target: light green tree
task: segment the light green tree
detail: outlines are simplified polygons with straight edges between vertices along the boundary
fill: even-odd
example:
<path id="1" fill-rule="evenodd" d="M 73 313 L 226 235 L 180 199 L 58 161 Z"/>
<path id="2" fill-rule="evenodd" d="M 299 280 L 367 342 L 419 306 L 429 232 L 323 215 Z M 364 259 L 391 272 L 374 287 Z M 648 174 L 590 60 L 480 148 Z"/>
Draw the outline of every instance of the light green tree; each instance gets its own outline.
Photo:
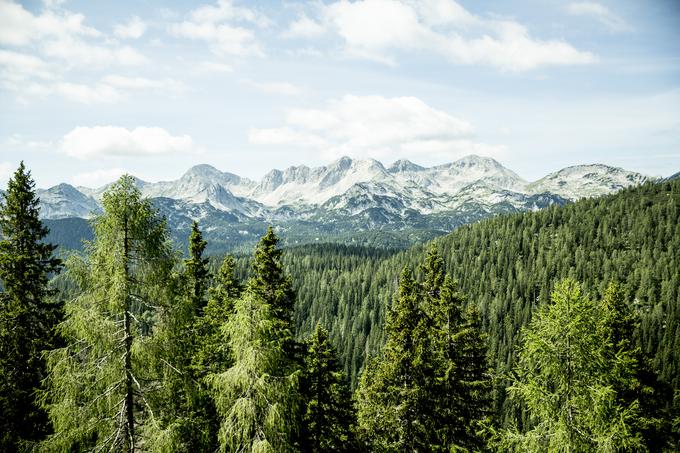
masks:
<path id="1" fill-rule="evenodd" d="M 68 275 L 77 287 L 77 296 L 65 304 L 66 319 L 58 326 L 67 346 L 50 351 L 48 358 L 48 386 L 43 399 L 55 432 L 43 443 L 47 451 L 111 450 L 132 452 L 144 447 L 145 439 L 144 433 L 154 422 L 153 410 L 147 397 L 157 387 L 155 377 L 149 374 L 148 353 L 156 317 L 171 301 L 171 271 L 176 261 L 169 245 L 165 222 L 147 200 L 142 199 L 132 177 L 124 175 L 102 196 L 103 213 L 92 221 L 95 239 L 87 245 L 84 257 L 73 257 L 67 264 Z"/>
<path id="2" fill-rule="evenodd" d="M 620 368 L 630 366 L 630 356 L 616 352 L 608 357 L 603 346 L 606 340 L 598 326 L 595 305 L 581 293 L 580 284 L 567 278 L 555 286 L 550 303 L 542 306 L 525 331 L 515 378 L 509 390 L 510 397 L 524 405 L 529 416 L 529 425 L 521 430 L 514 429 L 505 432 L 500 446 L 501 450 L 561 452 L 582 452 L 597 451 L 608 452 L 645 450 L 641 435 L 633 429 L 639 415 L 639 403 L 622 404 L 612 384 Z"/>

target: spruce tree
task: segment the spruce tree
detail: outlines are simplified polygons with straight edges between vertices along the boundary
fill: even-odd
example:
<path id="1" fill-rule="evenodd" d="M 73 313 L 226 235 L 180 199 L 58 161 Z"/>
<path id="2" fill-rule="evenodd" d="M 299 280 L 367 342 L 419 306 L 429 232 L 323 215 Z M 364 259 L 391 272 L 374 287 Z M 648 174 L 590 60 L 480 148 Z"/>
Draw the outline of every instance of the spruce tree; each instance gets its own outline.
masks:
<path id="1" fill-rule="evenodd" d="M 188 283 L 189 293 L 194 309 L 196 315 L 200 314 L 206 302 L 205 297 L 208 289 L 210 273 L 208 269 L 208 264 L 209 260 L 203 256 L 207 243 L 203 238 L 197 222 L 194 220 L 189 240 L 189 258 L 184 261 L 186 270 L 185 275 Z"/>
<path id="2" fill-rule="evenodd" d="M 421 308 L 421 296 L 418 284 L 405 267 L 400 278 L 399 294 L 388 313 L 385 328 L 386 341 L 382 355 L 363 372 L 358 391 L 358 419 L 361 436 L 370 447 L 378 451 L 427 451 L 433 443 L 434 429 L 431 394 L 428 390 L 433 387 L 434 373 L 431 360 L 431 339 L 425 315 Z"/>
<path id="3" fill-rule="evenodd" d="M 355 417 L 348 385 L 337 358 L 335 349 L 330 342 L 328 332 L 318 323 L 315 331 L 309 340 L 301 384 L 301 392 L 304 403 L 303 412 L 303 423 L 301 433 L 301 451 L 318 453 L 331 451 L 340 452 L 355 452 L 356 446 L 353 438 L 354 418 Z"/>
<path id="4" fill-rule="evenodd" d="M 282 251 L 279 246 L 279 239 L 270 225 L 265 235 L 260 240 L 256 247 L 251 268 L 251 277 L 248 283 L 249 289 L 270 305 L 273 315 L 280 320 L 285 328 L 291 328 L 295 296 L 291 278 L 284 273 L 282 262 Z"/>
<path id="5" fill-rule="evenodd" d="M 209 283 L 208 259 L 202 256 L 207 243 L 202 237 L 198 224 L 194 221 L 189 239 L 188 258 L 184 260 L 184 270 L 177 277 L 178 287 L 174 292 L 174 301 L 159 317 L 154 338 L 157 350 L 151 360 L 162 379 L 163 386 L 154 393 L 157 423 L 149 441 L 149 449 L 179 452 L 206 451 L 215 449 L 217 443 L 215 410 L 207 390 L 201 380 L 205 373 L 193 364 L 207 340 L 202 321 Z"/>
<path id="6" fill-rule="evenodd" d="M 169 246 L 165 222 L 147 200 L 142 199 L 132 177 L 124 175 L 104 194 L 102 201 L 104 213 L 92 221 L 95 239 L 87 245 L 85 257 L 74 256 L 67 264 L 68 275 L 78 289 L 78 295 L 65 304 L 66 319 L 58 326 L 67 346 L 51 351 L 48 358 L 49 380 L 44 402 L 55 431 L 45 442 L 44 449 L 50 451 L 112 450 L 132 452 L 142 447 L 148 439 L 147 432 L 155 426 L 154 409 L 150 404 L 152 392 L 160 386 L 149 368 L 151 340 L 157 315 L 168 307 L 173 286 L 171 271 L 176 259 Z"/>
<path id="7" fill-rule="evenodd" d="M 40 352 L 55 346 L 54 327 L 60 319 L 61 306 L 51 300 L 52 291 L 48 289 L 48 276 L 61 270 L 61 261 L 53 256 L 55 246 L 42 242 L 49 230 L 39 220 L 39 201 L 35 193 L 35 184 L 22 161 L 9 182 L 7 190 L 0 202 L 0 279 L 4 288 L 0 295 L 0 451 L 10 452 L 20 450 L 22 442 L 31 443 L 46 435 L 49 429 L 46 414 L 41 409 L 36 399 L 36 393 L 46 375 L 45 364 Z"/>

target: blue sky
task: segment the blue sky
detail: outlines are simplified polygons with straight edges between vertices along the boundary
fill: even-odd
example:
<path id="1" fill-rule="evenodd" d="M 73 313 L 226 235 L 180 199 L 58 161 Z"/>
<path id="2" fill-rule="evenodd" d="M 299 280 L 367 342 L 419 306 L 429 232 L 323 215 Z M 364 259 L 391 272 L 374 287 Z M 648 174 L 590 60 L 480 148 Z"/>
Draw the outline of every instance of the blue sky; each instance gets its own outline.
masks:
<path id="1" fill-rule="evenodd" d="M 258 178 L 270 169 L 302 164 L 323 165 L 342 156 L 376 158 L 387 164 L 404 157 L 422 165 L 442 164 L 472 153 L 494 157 L 529 181 L 568 165 L 600 162 L 663 177 L 680 170 L 680 3 L 676 1 L 510 1 L 394 0 L 246 2 L 70 1 L 19 2 L 0 0 L 0 179 L 4 180 L 23 158 L 41 187 L 63 182 L 96 187 L 127 171 L 150 181 L 178 178 L 189 166 L 204 162 L 243 176 Z"/>

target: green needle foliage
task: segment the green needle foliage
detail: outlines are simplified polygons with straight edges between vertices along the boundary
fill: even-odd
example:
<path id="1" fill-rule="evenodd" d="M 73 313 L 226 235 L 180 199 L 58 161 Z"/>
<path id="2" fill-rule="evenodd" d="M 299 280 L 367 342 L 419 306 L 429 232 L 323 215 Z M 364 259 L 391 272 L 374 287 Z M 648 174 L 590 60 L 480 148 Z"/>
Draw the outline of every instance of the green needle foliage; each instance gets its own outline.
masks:
<path id="1" fill-rule="evenodd" d="M 339 364 L 336 351 L 330 342 L 328 332 L 318 323 L 317 328 L 309 340 L 303 375 L 301 382 L 302 396 L 304 400 L 301 451 L 318 453 L 331 451 L 338 452 L 355 452 L 357 447 L 353 433 L 355 416 L 348 384 Z"/>
<path id="2" fill-rule="evenodd" d="M 164 310 L 171 298 L 170 290 L 173 286 L 171 272 L 175 259 L 168 244 L 166 226 L 148 200 L 143 200 L 131 177 L 126 175 L 120 178 L 103 196 L 103 214 L 92 221 L 96 239 L 87 245 L 84 258 L 74 257 L 67 263 L 68 275 L 77 287 L 77 296 L 65 304 L 66 317 L 58 329 L 66 341 L 66 346 L 51 351 L 48 357 L 49 380 L 43 401 L 56 431 L 43 443 L 47 451 L 110 450 L 131 452 L 143 446 L 146 440 L 145 432 L 154 425 L 153 410 L 147 397 L 157 386 L 148 366 L 151 337 L 158 312 Z"/>
<path id="3" fill-rule="evenodd" d="M 552 303 L 541 308 L 524 334 L 524 340 L 520 350 L 516 379 L 509 389 L 510 397 L 523 403 L 530 417 L 528 424 L 521 431 L 511 430 L 506 432 L 501 448 L 516 451 L 582 452 L 597 451 L 608 452 L 645 450 L 642 436 L 634 429 L 640 416 L 640 409 L 638 400 L 630 402 L 621 400 L 613 383 L 628 382 L 631 377 L 631 355 L 623 349 L 614 349 L 609 341 L 620 334 L 612 323 L 601 323 L 599 329 L 595 305 L 581 293 L 580 285 L 573 280 L 567 279 L 557 284 L 551 298 Z"/>
<path id="4" fill-rule="evenodd" d="M 9 452 L 16 451 L 40 439 L 49 432 L 46 414 L 40 409 L 35 394 L 46 374 L 42 351 L 56 346 L 54 328 L 61 316 L 61 306 L 52 300 L 53 291 L 48 289 L 48 276 L 61 270 L 61 261 L 53 257 L 55 246 L 42 242 L 48 232 L 39 219 L 39 201 L 35 193 L 35 184 L 22 162 L 9 181 L 7 190 L 0 202 L 0 279 L 4 288 L 0 295 L 0 451 Z"/>
<path id="5" fill-rule="evenodd" d="M 207 378 L 221 420 L 219 435 L 221 452 L 250 452 L 254 453 L 294 451 L 293 441 L 297 430 L 296 421 L 298 417 L 298 385 L 299 371 L 291 363 L 283 348 L 288 335 L 279 331 L 280 321 L 275 317 L 271 306 L 258 295 L 248 290 L 235 304 L 235 311 L 223 329 L 224 338 L 233 354 L 234 362 L 232 367 L 223 372 L 210 374 Z"/>

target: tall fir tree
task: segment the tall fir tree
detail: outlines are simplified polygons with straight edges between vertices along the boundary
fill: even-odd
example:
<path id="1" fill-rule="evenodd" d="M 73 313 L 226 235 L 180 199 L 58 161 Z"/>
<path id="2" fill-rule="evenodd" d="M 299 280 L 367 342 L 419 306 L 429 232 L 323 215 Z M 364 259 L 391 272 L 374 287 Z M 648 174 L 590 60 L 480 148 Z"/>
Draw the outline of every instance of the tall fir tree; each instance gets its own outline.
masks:
<path id="1" fill-rule="evenodd" d="M 486 440 L 480 435 L 491 411 L 490 407 L 491 383 L 488 368 L 486 338 L 482 331 L 479 315 L 473 305 L 464 311 L 465 299 L 459 291 L 456 283 L 446 273 L 443 259 L 434 244 L 429 249 L 422 267 L 424 278 L 422 286 L 427 314 L 430 319 L 430 334 L 433 338 L 432 355 L 435 362 L 432 386 L 427 390 L 433 403 L 432 407 L 435 438 L 430 448 L 434 450 L 447 451 L 454 449 L 478 450 L 484 446 Z"/>
<path id="2" fill-rule="evenodd" d="M 270 305 L 273 315 L 278 319 L 288 328 L 292 327 L 292 319 L 295 296 L 290 276 L 285 274 L 282 264 L 282 251 L 279 245 L 279 239 L 270 225 L 265 235 L 260 240 L 256 247 L 251 268 L 251 277 L 248 283 L 249 289 Z"/>
<path id="3" fill-rule="evenodd" d="M 433 403 L 429 390 L 433 387 L 434 371 L 431 359 L 431 340 L 427 318 L 421 307 L 421 296 L 418 284 L 406 267 L 402 272 L 399 283 L 399 293 L 387 316 L 385 328 L 386 342 L 381 356 L 363 372 L 358 390 L 358 417 L 360 433 L 368 447 L 377 451 L 428 451 L 433 443 L 434 430 Z"/>
<path id="4" fill-rule="evenodd" d="M 331 344 L 328 332 L 318 323 L 314 333 L 309 339 L 301 383 L 301 392 L 303 400 L 303 422 L 301 432 L 301 450 L 305 452 L 319 453 L 332 451 L 337 452 L 355 452 L 357 447 L 354 437 L 355 416 L 348 384 L 338 361 L 335 348 Z"/>
<path id="5" fill-rule="evenodd" d="M 184 270 L 177 277 L 178 286 L 173 303 L 159 316 L 154 337 L 157 350 L 151 361 L 162 378 L 163 386 L 154 393 L 157 423 L 148 444 L 152 450 L 178 452 L 211 451 L 217 447 L 217 418 L 214 405 L 201 378 L 205 373 L 193 364 L 207 340 L 202 321 L 207 298 L 210 275 L 207 258 L 203 256 L 207 243 L 203 238 L 198 223 L 194 221 L 188 242 L 188 258 L 184 260 Z"/>
<path id="6" fill-rule="evenodd" d="M 604 358 L 611 367 L 610 378 L 610 385 L 616 393 L 616 404 L 621 407 L 639 406 L 640 412 L 631 424 L 630 430 L 642 435 L 649 451 L 661 451 L 668 448 L 671 441 L 671 410 L 672 390 L 667 384 L 661 381 L 652 369 L 650 362 L 635 341 L 634 334 L 640 322 L 639 316 L 629 305 L 623 288 L 618 283 L 612 282 L 607 286 L 598 309 L 598 327 Z"/>
<path id="7" fill-rule="evenodd" d="M 102 201 L 104 213 L 93 220 L 94 240 L 87 245 L 85 257 L 72 256 L 67 266 L 69 276 L 78 289 L 76 297 L 65 304 L 66 318 L 58 328 L 68 345 L 50 352 L 48 359 L 49 376 L 48 387 L 43 398 L 55 431 L 44 443 L 44 449 L 50 451 L 112 450 L 134 452 L 148 440 L 147 432 L 155 426 L 151 395 L 159 386 L 149 368 L 151 336 L 158 313 L 166 309 L 172 298 L 173 281 L 171 271 L 176 261 L 169 244 L 165 222 L 147 200 L 143 199 L 132 177 L 124 175 L 104 195 Z"/>
<path id="8" fill-rule="evenodd" d="M 61 270 L 61 261 L 53 256 L 56 247 L 43 241 L 49 230 L 39 220 L 39 201 L 35 192 L 35 184 L 22 161 L 9 181 L 7 189 L 0 202 L 0 279 L 4 288 L 0 295 L 0 451 L 11 452 L 25 448 L 47 434 L 49 428 L 46 415 L 37 402 L 36 393 L 46 375 L 45 365 L 41 352 L 53 348 L 56 340 L 54 330 L 61 317 L 61 306 L 52 300 L 52 291 L 48 289 L 48 276 Z"/>

